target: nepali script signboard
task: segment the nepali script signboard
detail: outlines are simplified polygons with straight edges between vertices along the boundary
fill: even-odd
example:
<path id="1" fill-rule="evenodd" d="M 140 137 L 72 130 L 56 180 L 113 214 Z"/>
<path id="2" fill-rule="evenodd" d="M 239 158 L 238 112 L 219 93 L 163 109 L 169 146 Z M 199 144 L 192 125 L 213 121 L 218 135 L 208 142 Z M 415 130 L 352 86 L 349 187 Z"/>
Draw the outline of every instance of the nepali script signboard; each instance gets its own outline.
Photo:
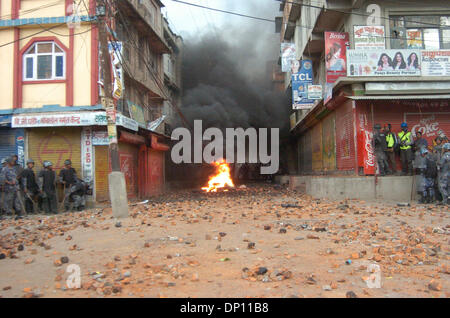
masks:
<path id="1" fill-rule="evenodd" d="M 11 123 L 12 128 L 42 127 L 74 126 L 106 125 L 107 122 L 105 112 L 87 112 L 85 113 L 55 114 L 47 114 L 25 115 L 21 115 L 13 116 Z"/>
<path id="2" fill-rule="evenodd" d="M 424 50 L 422 53 L 422 76 L 450 76 L 450 50 L 441 50 L 435 51 Z"/>

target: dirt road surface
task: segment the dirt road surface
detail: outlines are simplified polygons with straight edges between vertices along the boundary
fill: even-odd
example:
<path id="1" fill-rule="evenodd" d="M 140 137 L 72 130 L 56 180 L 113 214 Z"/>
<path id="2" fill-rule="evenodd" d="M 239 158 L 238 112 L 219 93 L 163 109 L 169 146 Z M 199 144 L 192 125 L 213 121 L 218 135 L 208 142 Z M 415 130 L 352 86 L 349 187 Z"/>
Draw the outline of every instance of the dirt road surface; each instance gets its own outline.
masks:
<path id="1" fill-rule="evenodd" d="M 370 203 L 354 200 L 339 201 L 317 200 L 275 185 L 250 185 L 232 191 L 208 194 L 197 191 L 174 192 L 151 200 L 148 204 L 130 206 L 130 218 L 114 220 L 110 208 L 96 209 L 79 213 L 67 213 L 54 216 L 34 215 L 22 220 L 5 219 L 0 222 L 0 296 L 8 297 L 352 297 L 450 297 L 450 266 L 449 259 L 450 227 L 448 207 L 433 205 L 400 206 L 395 203 Z M 80 288 L 70 288 L 76 281 L 76 271 L 68 274 L 67 267 L 80 269 Z"/>

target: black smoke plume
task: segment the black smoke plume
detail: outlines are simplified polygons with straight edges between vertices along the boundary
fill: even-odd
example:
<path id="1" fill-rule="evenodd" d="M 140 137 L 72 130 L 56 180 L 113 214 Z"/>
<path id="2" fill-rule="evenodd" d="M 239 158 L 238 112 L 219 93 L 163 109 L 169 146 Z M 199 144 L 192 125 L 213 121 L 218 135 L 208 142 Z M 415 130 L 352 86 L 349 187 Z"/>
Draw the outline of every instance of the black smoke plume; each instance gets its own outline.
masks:
<path id="1" fill-rule="evenodd" d="M 183 94 L 181 110 L 192 127 L 194 119 L 201 119 L 203 123 L 203 130 L 209 127 L 226 128 L 247 127 L 264 128 L 280 127 L 280 135 L 285 135 L 288 131 L 290 107 L 285 93 L 272 90 L 271 81 L 271 73 L 267 71 L 267 61 L 277 61 L 279 53 L 279 35 L 274 33 L 274 25 L 268 22 L 243 19 L 243 22 L 237 25 L 227 25 L 219 29 L 212 26 L 208 32 L 196 38 L 191 37 L 184 39 L 184 45 L 182 69 Z M 268 17 L 273 16 L 278 12 L 270 12 Z M 178 126 L 182 125 L 180 120 Z"/>

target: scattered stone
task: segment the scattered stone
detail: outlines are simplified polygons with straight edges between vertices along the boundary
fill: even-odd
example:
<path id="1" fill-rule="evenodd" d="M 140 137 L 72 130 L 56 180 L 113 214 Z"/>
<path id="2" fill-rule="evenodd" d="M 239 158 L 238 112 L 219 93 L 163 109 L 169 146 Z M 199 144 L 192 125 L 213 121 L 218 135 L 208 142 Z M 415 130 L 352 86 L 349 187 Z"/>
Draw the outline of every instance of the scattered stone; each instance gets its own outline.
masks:
<path id="1" fill-rule="evenodd" d="M 331 291 L 332 289 L 333 288 L 329 285 L 326 285 L 322 286 L 322 289 L 325 291 Z"/>
<path id="2" fill-rule="evenodd" d="M 271 228 L 271 226 L 269 225 L 265 225 L 264 228 L 264 230 L 270 230 Z"/>
<path id="3" fill-rule="evenodd" d="M 283 234 L 287 233 L 287 230 L 284 228 L 280 228 L 279 233 Z"/>
<path id="4" fill-rule="evenodd" d="M 69 262 L 69 258 L 66 256 L 64 256 L 60 258 L 61 263 L 64 264 L 68 263 Z"/>
<path id="5" fill-rule="evenodd" d="M 254 249 L 255 247 L 255 243 L 253 242 L 249 242 L 247 246 L 248 249 Z"/>
<path id="6" fill-rule="evenodd" d="M 348 291 L 346 294 L 346 298 L 358 298 L 356 294 L 352 291 Z"/>
<path id="7" fill-rule="evenodd" d="M 442 286 L 439 282 L 433 281 L 431 281 L 428 285 L 428 289 L 435 291 L 441 291 L 442 287 Z"/>
<path id="8" fill-rule="evenodd" d="M 116 222 L 115 225 L 115 227 L 119 228 L 123 226 L 122 225 L 121 222 Z"/>
<path id="9" fill-rule="evenodd" d="M 268 270 L 266 269 L 268 268 L 263 267 L 259 267 L 256 273 L 256 275 L 262 275 L 266 274 Z"/>

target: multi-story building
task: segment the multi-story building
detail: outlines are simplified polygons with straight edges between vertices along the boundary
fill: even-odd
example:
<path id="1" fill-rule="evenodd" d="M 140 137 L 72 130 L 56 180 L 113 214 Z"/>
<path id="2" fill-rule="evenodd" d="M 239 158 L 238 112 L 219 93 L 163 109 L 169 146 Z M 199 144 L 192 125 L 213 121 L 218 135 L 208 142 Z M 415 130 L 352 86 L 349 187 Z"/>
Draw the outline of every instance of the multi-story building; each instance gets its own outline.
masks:
<path id="1" fill-rule="evenodd" d="M 28 157 L 34 159 L 38 171 L 44 160 L 51 160 L 57 171 L 62 168 L 65 159 L 70 159 L 79 176 L 88 181 L 93 181 L 94 195 L 90 201 L 108 200 L 108 175 L 110 171 L 106 114 L 101 102 L 103 77 L 100 65 L 99 34 L 99 15 L 107 14 L 109 47 L 114 73 L 120 164 L 126 180 L 129 198 L 142 197 L 162 192 L 164 185 L 164 153 L 168 148 L 164 143 L 165 135 L 153 130 L 152 123 L 161 116 L 166 95 L 164 86 L 163 55 L 171 51 L 164 38 L 161 11 L 162 3 L 158 0 L 99 1 L 91 0 L 34 0 L 0 0 L 0 72 L 2 79 L 2 88 L 0 92 L 0 157 L 18 152 L 22 165 Z"/>
<path id="2" fill-rule="evenodd" d="M 287 0 L 281 2 L 280 9 L 283 13 L 279 26 L 281 42 L 295 43 L 297 59 L 311 59 L 313 64 L 314 84 L 321 84 L 324 89 L 324 98 L 315 102 L 312 108 L 304 110 L 293 110 L 291 132 L 297 141 L 297 173 L 302 174 L 321 174 L 338 173 L 371 175 L 375 173 L 376 166 L 371 141 L 374 125 L 391 123 L 393 132 L 399 133 L 401 122 L 406 122 L 414 135 L 420 130 L 431 147 L 437 135 L 450 136 L 450 62 L 450 8 L 447 1 L 410 1 L 318 0 L 310 1 Z M 332 80 L 327 80 L 327 71 L 334 70 L 331 64 L 340 66 L 344 73 Z M 288 71 L 285 75 L 285 88 L 291 91 L 291 75 Z M 329 46 L 333 37 L 341 37 L 345 40 L 335 47 Z M 397 171 L 402 166 L 397 158 Z"/>
<path id="3" fill-rule="evenodd" d="M 174 119 L 176 115 L 176 111 L 175 107 L 181 107 L 182 80 L 181 75 L 181 69 L 183 46 L 183 39 L 172 31 L 166 18 L 163 18 L 163 26 L 164 38 L 170 48 L 170 53 L 163 55 L 164 75 L 164 81 L 168 94 L 169 99 L 164 102 L 163 113 L 166 116 L 165 121 L 166 133 L 169 133 L 174 124 Z"/>

